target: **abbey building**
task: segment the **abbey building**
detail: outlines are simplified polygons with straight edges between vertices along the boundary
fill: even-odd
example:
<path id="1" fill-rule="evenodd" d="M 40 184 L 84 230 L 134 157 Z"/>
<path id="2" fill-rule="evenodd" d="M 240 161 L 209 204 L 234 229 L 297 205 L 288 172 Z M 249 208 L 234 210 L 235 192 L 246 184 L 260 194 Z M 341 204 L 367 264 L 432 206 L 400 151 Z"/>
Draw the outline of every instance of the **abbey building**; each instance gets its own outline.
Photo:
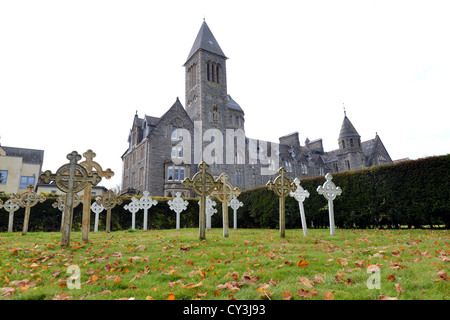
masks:
<path id="1" fill-rule="evenodd" d="M 339 149 L 324 152 L 322 139 L 312 140 L 307 139 L 302 146 L 297 132 L 282 136 L 277 143 L 249 139 L 245 134 L 245 114 L 243 109 L 230 95 L 227 90 L 226 56 L 204 20 L 185 63 L 185 106 L 177 99 L 169 109 L 160 117 L 146 115 L 142 118 L 135 114 L 128 139 L 129 147 L 122 156 L 123 165 L 122 180 L 122 194 L 140 194 L 147 189 L 152 196 L 174 196 L 176 192 L 180 192 L 185 196 L 195 196 L 190 190 L 185 190 L 181 183 L 187 177 L 191 177 L 197 172 L 198 164 L 203 159 L 211 166 L 209 170 L 214 177 L 218 177 L 223 172 L 227 174 L 231 184 L 243 190 L 264 185 L 273 177 L 277 175 L 277 170 L 281 165 L 286 169 L 290 178 L 303 178 L 350 170 L 354 170 L 381 164 L 393 163 L 379 136 L 364 142 L 348 117 L 344 116 L 340 131 L 337 135 Z"/>

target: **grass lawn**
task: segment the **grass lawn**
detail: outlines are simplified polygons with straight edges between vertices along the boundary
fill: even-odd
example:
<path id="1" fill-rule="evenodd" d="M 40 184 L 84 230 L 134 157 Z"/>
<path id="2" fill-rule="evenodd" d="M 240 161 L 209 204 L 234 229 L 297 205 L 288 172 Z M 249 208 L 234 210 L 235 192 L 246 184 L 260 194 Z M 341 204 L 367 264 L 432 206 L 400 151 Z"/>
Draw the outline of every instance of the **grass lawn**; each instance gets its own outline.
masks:
<path id="1" fill-rule="evenodd" d="M 20 232 L 0 234 L 0 300 L 83 299 L 130 299 L 141 300 L 190 299 L 213 300 L 241 299 L 256 300 L 265 299 L 280 300 L 327 299 L 344 300 L 355 299 L 372 300 L 394 298 L 401 300 L 425 300 L 429 299 L 446 300 L 450 299 L 449 258 L 449 230 L 336 230 L 336 236 L 329 236 L 329 229 L 310 229 L 307 237 L 303 237 L 301 229 L 286 231 L 286 239 L 279 238 L 278 230 L 260 229 L 230 229 L 230 237 L 222 238 L 222 229 L 207 230 L 206 240 L 198 241 L 198 229 L 183 229 L 179 231 L 173 230 L 124 231 L 108 233 L 102 232 L 90 232 L 90 243 L 81 243 L 81 232 L 72 232 L 72 245 L 70 249 L 60 249 L 61 233 L 29 233 L 23 237 Z"/>

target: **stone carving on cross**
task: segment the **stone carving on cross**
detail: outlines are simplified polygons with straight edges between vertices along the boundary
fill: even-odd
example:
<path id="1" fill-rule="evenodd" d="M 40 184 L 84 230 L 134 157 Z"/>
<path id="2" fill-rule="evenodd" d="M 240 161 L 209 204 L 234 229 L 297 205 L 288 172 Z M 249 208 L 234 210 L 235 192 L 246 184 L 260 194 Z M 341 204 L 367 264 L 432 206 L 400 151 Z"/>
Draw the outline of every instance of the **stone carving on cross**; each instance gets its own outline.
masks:
<path id="1" fill-rule="evenodd" d="M 208 171 L 209 165 L 204 161 L 198 165 L 199 171 L 191 178 L 193 179 L 185 178 L 182 183 L 184 187 L 188 189 L 192 188 L 195 193 L 200 196 L 199 211 L 199 239 L 202 240 L 206 239 L 205 233 L 206 225 L 206 196 L 210 195 L 214 190 L 217 184 L 212 175 Z"/>
<path id="2" fill-rule="evenodd" d="M 30 215 L 31 207 L 35 206 L 38 202 L 43 203 L 46 199 L 41 193 L 40 195 L 36 194 L 33 190 L 34 188 L 32 184 L 27 187 L 27 191 L 17 196 L 17 201 L 21 207 L 25 208 L 25 213 L 24 217 L 23 230 L 22 235 L 26 235 L 27 234 Z"/>
<path id="3" fill-rule="evenodd" d="M 308 235 L 307 234 L 307 228 L 305 215 L 303 203 L 308 196 L 310 195 L 308 191 L 303 189 L 303 188 L 300 184 L 300 180 L 297 178 L 294 179 L 294 183 L 296 186 L 296 190 L 290 192 L 290 196 L 293 197 L 298 202 L 299 206 L 300 213 L 303 232 L 304 236 Z"/>
<path id="4" fill-rule="evenodd" d="M 319 186 L 317 189 L 318 193 L 323 195 L 328 201 L 329 216 L 330 224 L 330 235 L 335 235 L 335 231 L 334 210 L 333 201 L 334 201 L 337 195 L 341 195 L 342 191 L 340 187 L 338 187 L 331 181 L 333 178 L 331 174 L 327 173 L 325 177 L 326 181 L 323 186 Z"/>
<path id="5" fill-rule="evenodd" d="M 92 184 L 88 183 L 84 189 L 83 207 L 82 224 L 82 229 L 81 227 L 82 235 L 82 241 L 89 241 L 90 216 L 91 197 L 92 189 Z M 83 153 L 83 156 L 86 160 L 79 163 L 81 166 L 85 167 L 88 173 L 91 174 L 95 172 L 101 177 L 109 179 L 114 176 L 114 172 L 110 169 L 103 170 L 101 166 L 97 162 L 93 160 L 97 155 L 90 149 Z"/>
<path id="6" fill-rule="evenodd" d="M 74 151 L 65 156 L 70 162 L 61 166 L 54 175 L 49 169 L 40 175 L 40 179 L 47 184 L 54 180 L 56 187 L 66 194 L 66 199 L 64 211 L 64 225 L 62 233 L 61 247 L 68 247 L 70 244 L 70 236 L 73 214 L 73 207 L 75 195 L 78 192 L 84 189 L 88 183 L 96 185 L 101 181 L 101 177 L 96 173 L 89 174 L 85 168 L 77 163 L 81 159 L 81 155 Z"/>
<path id="7" fill-rule="evenodd" d="M 94 232 L 96 232 L 98 231 L 99 215 L 105 209 L 103 206 L 103 205 L 96 203 L 101 199 L 100 197 L 96 197 L 96 201 L 95 202 L 90 206 L 92 211 L 95 213 L 95 217 Z"/>
<path id="8" fill-rule="evenodd" d="M 144 213 L 143 230 L 147 230 L 148 220 L 148 208 L 149 210 L 152 206 L 157 204 L 158 203 L 157 200 L 151 198 L 148 191 L 144 191 L 143 194 L 143 196 L 139 199 L 139 203 L 141 208 L 144 209 Z"/>
<path id="9" fill-rule="evenodd" d="M 228 203 L 228 207 L 229 205 L 233 210 L 233 228 L 236 229 L 237 229 L 237 210 L 244 205 L 243 204 L 243 203 L 236 198 L 236 196 L 233 196 L 232 200 Z"/>
<path id="10" fill-rule="evenodd" d="M 117 205 L 123 204 L 122 203 L 122 199 L 115 194 L 112 190 L 107 190 L 105 194 L 99 197 L 99 198 L 101 198 L 96 200 L 97 204 L 101 205 L 107 210 L 106 225 L 106 232 L 110 234 L 111 218 L 111 210 Z"/>
<path id="11" fill-rule="evenodd" d="M 206 207 L 205 211 L 206 217 L 206 230 L 210 230 L 211 228 L 211 218 L 216 212 L 217 214 L 217 209 L 213 207 L 215 207 L 216 206 L 216 202 L 211 199 L 210 196 L 207 196 L 206 199 Z"/>
<path id="12" fill-rule="evenodd" d="M 0 208 L 4 208 L 8 213 L 9 211 L 8 229 L 8 233 L 12 233 L 13 231 L 13 224 L 14 214 L 20 207 L 19 203 L 17 201 L 17 195 L 13 194 L 11 194 L 9 199 L 2 204 L 0 204 Z"/>
<path id="13" fill-rule="evenodd" d="M 172 210 L 176 212 L 176 230 L 180 230 L 180 213 L 186 209 L 189 203 L 181 197 L 181 193 L 180 192 L 176 192 L 176 196 L 172 199 L 168 201 L 169 207 Z"/>
<path id="14" fill-rule="evenodd" d="M 61 232 L 63 228 L 64 216 L 64 209 L 66 200 L 66 196 L 65 194 L 61 194 L 52 205 L 55 209 L 56 208 L 61 211 L 62 215 L 61 220 L 61 226 L 60 228 Z M 73 206 L 74 208 L 78 206 L 81 202 L 83 200 L 83 196 L 80 196 L 77 194 L 74 195 Z"/>
<path id="15" fill-rule="evenodd" d="M 279 175 L 275 179 L 273 182 L 269 181 L 266 185 L 270 191 L 272 189 L 279 198 L 279 217 L 280 233 L 280 237 L 285 238 L 285 197 L 289 195 L 291 191 L 295 191 L 296 187 L 293 181 L 285 176 L 287 171 L 281 166 L 278 170 Z"/>
<path id="16" fill-rule="evenodd" d="M 132 213 L 132 230 L 135 230 L 135 216 L 136 212 L 140 210 L 141 208 L 139 201 L 136 197 L 133 197 L 130 203 L 125 205 L 123 209 L 127 210 Z"/>
<path id="17" fill-rule="evenodd" d="M 223 229 L 223 237 L 228 237 L 229 235 L 228 209 L 228 202 L 232 200 L 234 196 L 239 196 L 241 192 L 237 187 L 233 188 L 231 184 L 228 182 L 229 178 L 226 173 L 222 173 L 217 180 L 218 184 L 215 188 L 211 195 L 216 197 L 220 201 L 222 202 Z"/>

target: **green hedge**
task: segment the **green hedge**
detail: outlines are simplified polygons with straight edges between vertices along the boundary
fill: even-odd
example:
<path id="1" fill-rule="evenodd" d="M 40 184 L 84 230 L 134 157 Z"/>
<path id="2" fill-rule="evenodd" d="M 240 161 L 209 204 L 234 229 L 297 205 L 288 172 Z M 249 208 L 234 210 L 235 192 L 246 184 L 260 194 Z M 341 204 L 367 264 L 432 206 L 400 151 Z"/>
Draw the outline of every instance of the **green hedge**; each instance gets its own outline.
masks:
<path id="1" fill-rule="evenodd" d="M 450 227 L 450 155 L 445 155 L 403 162 L 397 164 L 378 166 L 366 169 L 333 174 L 333 182 L 342 189 L 342 195 L 337 197 L 334 202 L 336 227 L 345 228 L 377 228 L 382 227 L 397 228 L 401 225 L 418 228 L 425 225 Z M 239 199 L 244 205 L 238 211 L 238 228 L 278 228 L 278 199 L 273 192 L 264 187 L 258 187 L 241 193 Z M 317 187 L 325 182 L 324 176 L 301 180 L 301 186 L 310 192 L 310 197 L 305 200 L 304 205 L 308 227 L 329 228 L 327 200 L 316 192 Z M 61 220 L 61 211 L 52 207 L 55 197 L 49 196 L 45 203 L 39 203 L 31 209 L 29 231 L 59 231 Z M 175 228 L 176 214 L 170 210 L 167 202 L 172 198 L 153 197 L 158 200 L 158 204 L 149 209 L 148 222 L 148 229 L 162 229 Z M 131 197 L 123 197 L 123 204 L 112 209 L 111 230 L 123 230 L 131 228 L 131 213 L 124 209 L 124 205 L 131 201 Z M 180 220 L 182 227 L 198 227 L 198 199 L 187 199 L 189 204 L 186 210 L 181 213 Z M 298 204 L 292 197 L 286 197 L 286 228 L 301 228 Z M 222 227 L 222 204 L 217 201 L 216 208 L 218 212 L 212 216 L 212 227 Z M 82 204 L 74 209 L 73 230 L 81 230 Z M 14 215 L 14 231 L 22 231 L 24 210 L 22 207 Z M 0 208 L 0 232 L 6 232 L 8 224 L 8 212 Z M 136 212 L 136 229 L 142 229 L 143 217 L 143 210 Z M 105 230 L 106 210 L 100 213 L 99 230 Z M 233 210 L 229 207 L 229 227 L 233 228 Z M 95 214 L 91 212 L 91 230 L 93 230 Z M 4 203 L 9 198 L 0 196 Z"/>
<path id="2" fill-rule="evenodd" d="M 336 226 L 343 228 L 376 228 L 381 227 L 398 228 L 399 226 L 418 227 L 428 225 L 432 227 L 437 225 L 449 228 L 450 222 L 450 155 L 446 155 L 402 162 L 397 164 L 378 166 L 366 169 L 333 174 L 333 182 L 342 189 L 342 195 L 337 197 L 334 204 Z M 242 227 L 264 227 L 271 228 L 278 227 L 278 199 L 273 192 L 262 187 L 242 192 L 239 198 L 245 205 L 240 209 L 238 225 Z M 306 219 L 308 227 L 329 228 L 327 200 L 316 192 L 318 186 L 324 184 L 325 180 L 322 176 L 313 178 L 301 179 L 301 186 L 310 192 L 310 197 L 305 200 L 304 204 Z M 292 197 L 286 197 L 286 228 L 297 228 L 301 226 L 298 204 Z"/>

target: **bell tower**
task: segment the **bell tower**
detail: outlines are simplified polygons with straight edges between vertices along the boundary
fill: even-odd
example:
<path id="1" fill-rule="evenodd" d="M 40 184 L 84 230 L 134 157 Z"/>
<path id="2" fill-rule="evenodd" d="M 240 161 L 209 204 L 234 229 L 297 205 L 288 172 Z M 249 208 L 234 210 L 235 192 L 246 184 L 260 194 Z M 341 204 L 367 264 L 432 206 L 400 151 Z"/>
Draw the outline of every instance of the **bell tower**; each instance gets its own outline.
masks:
<path id="1" fill-rule="evenodd" d="M 227 126 L 228 112 L 227 80 L 226 75 L 226 57 L 208 26 L 204 20 L 184 65 L 185 69 L 185 95 L 186 99 L 185 104 L 187 112 L 193 122 L 198 121 L 202 121 L 202 131 L 212 128 L 220 129 L 225 135 L 225 130 Z"/>

